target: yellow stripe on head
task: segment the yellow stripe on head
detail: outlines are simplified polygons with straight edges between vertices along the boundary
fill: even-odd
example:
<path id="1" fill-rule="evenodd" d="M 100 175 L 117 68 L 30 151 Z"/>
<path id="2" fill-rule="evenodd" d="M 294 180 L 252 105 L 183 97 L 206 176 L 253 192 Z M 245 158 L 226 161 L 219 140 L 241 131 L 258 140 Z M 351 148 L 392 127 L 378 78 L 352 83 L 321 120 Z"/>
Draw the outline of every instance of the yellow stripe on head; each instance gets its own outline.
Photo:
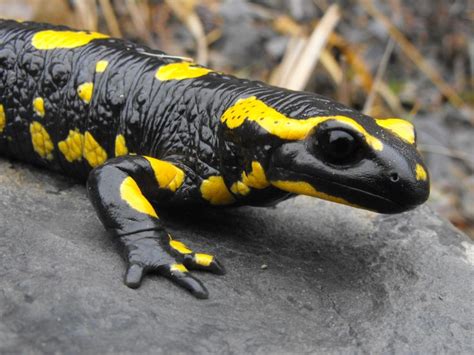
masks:
<path id="1" fill-rule="evenodd" d="M 416 174 L 416 180 L 421 181 L 426 181 L 428 177 L 428 175 L 426 171 L 421 164 L 416 164 L 415 172 Z"/>
<path id="2" fill-rule="evenodd" d="M 362 126 L 353 119 L 349 117 L 337 115 L 333 116 L 312 117 L 305 119 L 300 119 L 290 118 L 284 115 L 253 96 L 243 99 L 239 99 L 236 104 L 226 110 L 221 117 L 221 122 L 226 125 L 229 129 L 234 129 L 243 125 L 245 121 L 250 121 L 254 122 L 271 134 L 286 140 L 300 140 L 305 139 L 311 130 L 323 122 L 330 120 L 335 120 L 345 124 L 362 134 L 369 145 L 374 149 L 379 151 L 383 149 L 383 145 L 381 141 L 367 132 Z"/>
<path id="3" fill-rule="evenodd" d="M 388 130 L 394 134 L 410 144 L 415 144 L 415 130 L 413 124 L 405 120 L 397 118 L 389 118 L 385 119 L 376 119 L 375 122 L 381 127 Z"/>
<path id="4" fill-rule="evenodd" d="M 65 31 L 46 30 L 35 33 L 32 39 L 32 43 L 33 47 L 39 50 L 66 49 L 78 48 L 87 44 L 96 39 L 101 39 L 108 38 L 109 36 L 95 32 L 73 31 Z"/>

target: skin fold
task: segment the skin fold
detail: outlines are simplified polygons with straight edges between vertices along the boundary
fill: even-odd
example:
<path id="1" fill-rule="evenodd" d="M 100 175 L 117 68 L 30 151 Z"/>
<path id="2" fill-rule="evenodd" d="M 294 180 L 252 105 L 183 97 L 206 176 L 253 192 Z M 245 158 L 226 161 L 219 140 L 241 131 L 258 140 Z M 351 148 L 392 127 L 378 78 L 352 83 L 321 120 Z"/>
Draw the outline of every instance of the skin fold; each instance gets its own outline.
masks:
<path id="1" fill-rule="evenodd" d="M 193 251 L 167 233 L 159 214 L 159 209 L 171 205 L 230 207 L 245 205 L 268 206 L 299 194 L 303 194 L 382 213 L 399 213 L 413 208 L 427 200 L 429 193 L 429 176 L 416 146 L 415 130 L 409 122 L 396 118 L 376 120 L 324 97 L 311 93 L 291 91 L 223 74 L 143 46 L 101 34 L 42 24 L 0 20 L 0 155 L 53 170 L 87 183 L 88 195 L 104 226 L 121 244 L 128 265 L 124 283 L 131 287 L 138 287 L 145 273 L 156 273 L 168 278 L 200 298 L 208 298 L 206 287 L 188 271 L 198 269 L 223 275 L 225 269 L 214 256 Z"/>

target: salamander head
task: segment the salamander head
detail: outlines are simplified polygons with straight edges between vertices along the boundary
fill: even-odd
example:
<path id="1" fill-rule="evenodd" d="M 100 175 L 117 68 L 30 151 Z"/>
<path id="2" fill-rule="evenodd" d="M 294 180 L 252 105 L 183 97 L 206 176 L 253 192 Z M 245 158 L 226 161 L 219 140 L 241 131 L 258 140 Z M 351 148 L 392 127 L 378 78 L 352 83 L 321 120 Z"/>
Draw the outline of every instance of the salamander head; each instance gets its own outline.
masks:
<path id="1" fill-rule="evenodd" d="M 425 202 L 429 195 L 429 176 L 417 148 L 414 128 L 409 122 L 399 119 L 376 120 L 356 114 L 349 118 L 347 110 L 343 115 L 329 115 L 321 122 L 313 127 L 303 139 L 285 143 L 276 149 L 272 156 L 268 172 L 268 177 L 274 186 L 286 191 L 309 195 L 382 213 L 399 213 L 413 208 Z"/>
<path id="2" fill-rule="evenodd" d="M 292 99 L 290 104 L 282 104 L 281 95 L 275 103 L 251 97 L 240 99 L 222 115 L 221 120 L 227 127 L 227 131 L 243 139 L 243 143 L 251 147 L 267 146 L 271 145 L 271 156 L 266 158 L 265 170 L 268 180 L 273 186 L 288 192 L 313 196 L 382 213 L 398 213 L 411 209 L 427 200 L 429 193 L 429 179 L 427 171 L 420 155 L 416 148 L 415 133 L 413 126 L 405 120 L 395 119 L 376 120 L 325 98 L 304 93 L 289 93 L 302 100 Z"/>

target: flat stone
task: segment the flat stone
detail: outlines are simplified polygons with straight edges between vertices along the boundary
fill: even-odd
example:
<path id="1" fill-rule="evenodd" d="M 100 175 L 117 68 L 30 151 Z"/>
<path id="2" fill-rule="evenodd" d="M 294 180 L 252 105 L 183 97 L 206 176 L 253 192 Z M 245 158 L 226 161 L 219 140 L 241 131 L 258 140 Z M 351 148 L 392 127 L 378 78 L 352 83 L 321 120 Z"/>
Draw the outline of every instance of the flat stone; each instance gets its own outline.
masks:
<path id="1" fill-rule="evenodd" d="M 216 254 L 226 266 L 228 274 L 220 277 L 204 273 L 196 273 L 210 290 L 210 300 L 197 300 L 165 279 L 157 277 L 148 277 L 140 289 L 132 290 L 122 284 L 124 264 L 112 240 L 104 231 L 87 200 L 84 187 L 59 176 L 17 163 L 0 160 L 0 349 L 0 353 L 106 353 L 120 352 L 159 353 L 347 353 L 473 353 L 473 313 L 474 247 L 468 238 L 425 206 L 400 215 L 380 215 L 305 197 L 296 198 L 271 209 L 248 208 L 202 211 L 176 211 L 168 214 L 168 225 L 172 234 L 195 249 Z"/>

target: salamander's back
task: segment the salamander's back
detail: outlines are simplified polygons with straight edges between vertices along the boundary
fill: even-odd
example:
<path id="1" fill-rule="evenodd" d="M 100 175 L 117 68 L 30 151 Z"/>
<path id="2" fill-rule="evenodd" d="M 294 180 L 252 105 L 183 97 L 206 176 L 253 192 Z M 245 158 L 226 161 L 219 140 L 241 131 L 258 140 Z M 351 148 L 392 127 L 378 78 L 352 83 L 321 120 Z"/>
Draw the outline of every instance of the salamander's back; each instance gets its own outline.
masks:
<path id="1" fill-rule="evenodd" d="M 151 101 L 147 99 L 159 90 L 159 82 L 153 79 L 157 66 L 170 61 L 160 57 L 160 52 L 125 41 L 109 38 L 103 34 L 80 31 L 72 31 L 66 28 L 49 25 L 0 20 L 0 154 L 62 172 L 83 180 L 89 171 L 111 157 L 126 154 L 130 151 L 147 155 L 142 128 L 144 117 L 150 109 Z"/>

